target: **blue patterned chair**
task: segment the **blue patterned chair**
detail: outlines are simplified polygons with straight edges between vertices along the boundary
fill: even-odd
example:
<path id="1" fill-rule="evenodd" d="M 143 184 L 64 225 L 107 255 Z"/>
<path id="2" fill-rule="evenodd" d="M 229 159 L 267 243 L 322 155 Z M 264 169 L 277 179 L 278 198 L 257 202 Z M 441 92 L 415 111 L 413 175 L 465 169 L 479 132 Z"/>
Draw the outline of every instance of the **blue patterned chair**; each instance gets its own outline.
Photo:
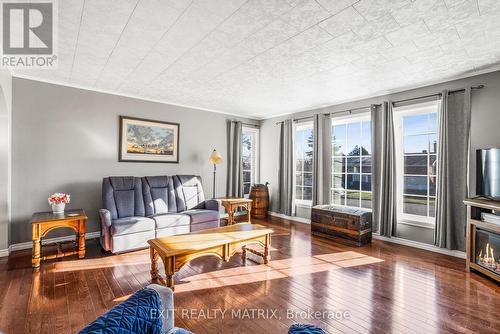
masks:
<path id="1" fill-rule="evenodd" d="M 151 284 L 135 293 L 126 300 L 98 318 L 81 330 L 78 334 L 168 334 L 189 334 L 189 331 L 179 328 L 174 327 L 174 316 L 173 293 L 169 288 L 155 284 Z"/>
<path id="2" fill-rule="evenodd" d="M 307 324 L 293 324 L 289 329 L 288 334 L 326 334 L 326 332 L 322 329 L 313 325 Z"/>

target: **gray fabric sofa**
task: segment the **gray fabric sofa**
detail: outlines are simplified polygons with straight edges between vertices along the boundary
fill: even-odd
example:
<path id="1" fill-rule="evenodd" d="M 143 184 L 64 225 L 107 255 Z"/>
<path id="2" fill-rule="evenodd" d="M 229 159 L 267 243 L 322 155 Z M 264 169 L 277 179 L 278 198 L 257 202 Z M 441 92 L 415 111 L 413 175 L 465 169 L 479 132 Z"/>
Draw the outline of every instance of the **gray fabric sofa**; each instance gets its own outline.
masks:
<path id="1" fill-rule="evenodd" d="M 103 179 L 102 192 L 103 209 L 99 210 L 101 229 L 101 244 L 104 250 L 116 253 L 148 247 L 147 241 L 154 238 L 202 230 L 220 226 L 219 201 L 205 199 L 200 177 L 193 175 L 175 175 L 173 176 L 123 177 L 108 177 Z"/>

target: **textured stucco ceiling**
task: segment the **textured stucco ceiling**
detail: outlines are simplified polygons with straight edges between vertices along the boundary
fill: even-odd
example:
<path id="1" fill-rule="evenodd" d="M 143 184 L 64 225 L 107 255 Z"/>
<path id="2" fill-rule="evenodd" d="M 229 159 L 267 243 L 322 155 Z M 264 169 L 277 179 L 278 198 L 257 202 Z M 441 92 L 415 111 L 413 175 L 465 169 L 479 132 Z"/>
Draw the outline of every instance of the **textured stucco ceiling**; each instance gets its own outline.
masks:
<path id="1" fill-rule="evenodd" d="M 339 102 L 449 79 L 497 65 L 500 61 L 500 0 L 192 0 L 59 0 L 58 66 L 57 70 L 15 70 L 14 75 L 46 81 L 241 115 L 262 118 Z"/>

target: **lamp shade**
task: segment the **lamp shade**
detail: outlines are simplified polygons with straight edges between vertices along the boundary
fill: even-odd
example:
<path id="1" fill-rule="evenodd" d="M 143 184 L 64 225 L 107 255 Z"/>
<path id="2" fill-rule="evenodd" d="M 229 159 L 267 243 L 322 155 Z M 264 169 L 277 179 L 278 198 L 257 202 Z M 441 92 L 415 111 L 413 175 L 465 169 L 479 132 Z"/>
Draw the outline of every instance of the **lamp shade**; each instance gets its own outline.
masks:
<path id="1" fill-rule="evenodd" d="M 223 162 L 223 159 L 219 152 L 214 149 L 209 158 L 209 161 L 214 164 L 219 164 Z"/>

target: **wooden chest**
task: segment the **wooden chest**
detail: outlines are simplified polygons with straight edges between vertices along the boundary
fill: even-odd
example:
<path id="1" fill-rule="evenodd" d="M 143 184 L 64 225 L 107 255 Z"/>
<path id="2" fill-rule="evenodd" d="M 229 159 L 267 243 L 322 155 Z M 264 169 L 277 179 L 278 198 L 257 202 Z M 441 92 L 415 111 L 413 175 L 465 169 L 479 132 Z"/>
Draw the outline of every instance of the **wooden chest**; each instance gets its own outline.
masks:
<path id="1" fill-rule="evenodd" d="M 372 213 L 366 210 L 332 205 L 320 205 L 312 207 L 311 218 L 311 234 L 329 238 L 339 238 L 350 241 L 359 246 L 361 246 L 371 242 L 372 236 Z"/>

